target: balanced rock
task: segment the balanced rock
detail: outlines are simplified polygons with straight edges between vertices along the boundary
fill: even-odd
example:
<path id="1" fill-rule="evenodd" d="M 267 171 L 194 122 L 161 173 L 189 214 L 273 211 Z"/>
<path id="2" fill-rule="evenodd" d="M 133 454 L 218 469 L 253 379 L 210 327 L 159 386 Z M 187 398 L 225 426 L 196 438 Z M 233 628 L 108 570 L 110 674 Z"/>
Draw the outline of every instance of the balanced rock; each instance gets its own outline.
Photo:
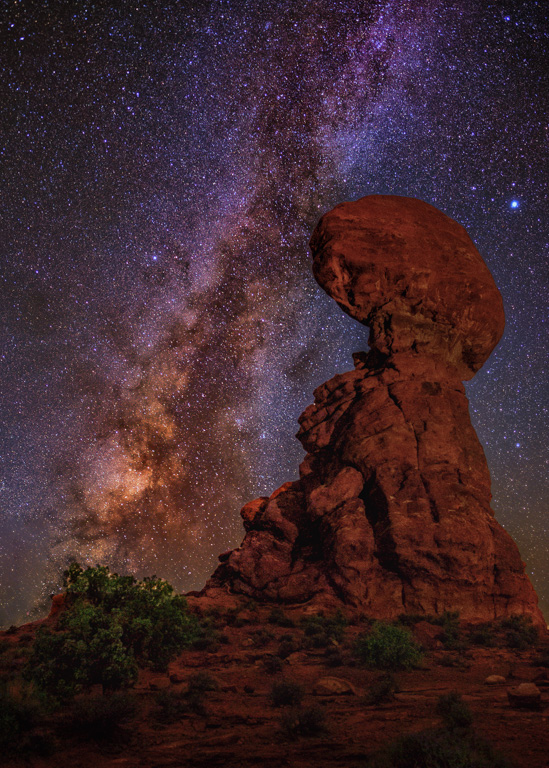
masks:
<path id="1" fill-rule="evenodd" d="M 411 352 L 435 358 L 447 367 L 455 366 L 460 379 L 469 380 L 483 364 L 499 340 L 504 330 L 504 315 L 502 299 L 489 271 L 464 228 L 435 208 L 419 200 L 394 196 L 373 195 L 354 202 L 341 204 L 322 218 L 310 241 L 314 257 L 313 272 L 319 283 L 344 311 L 371 328 L 370 347 L 387 355 Z"/>
<path id="2" fill-rule="evenodd" d="M 376 195 L 340 205 L 321 219 L 311 239 L 314 277 L 345 311 L 370 327 L 370 351 L 354 354 L 355 369 L 335 376 L 314 391 L 315 402 L 300 416 L 298 438 L 308 453 L 300 467 L 300 480 L 286 483 L 269 497 L 248 503 L 242 510 L 246 534 L 241 546 L 226 556 L 204 589 L 206 595 L 221 590 L 287 603 L 312 601 L 321 606 L 346 604 L 379 618 L 392 618 L 403 612 L 434 614 L 457 609 L 465 621 L 484 621 L 515 613 L 528 614 L 537 626 L 545 624 L 515 543 L 495 519 L 490 504 L 490 477 L 482 447 L 471 423 L 462 380 L 471 378 L 487 358 L 503 333 L 504 319 L 501 297 L 483 260 L 463 228 L 429 204 L 408 198 Z"/>

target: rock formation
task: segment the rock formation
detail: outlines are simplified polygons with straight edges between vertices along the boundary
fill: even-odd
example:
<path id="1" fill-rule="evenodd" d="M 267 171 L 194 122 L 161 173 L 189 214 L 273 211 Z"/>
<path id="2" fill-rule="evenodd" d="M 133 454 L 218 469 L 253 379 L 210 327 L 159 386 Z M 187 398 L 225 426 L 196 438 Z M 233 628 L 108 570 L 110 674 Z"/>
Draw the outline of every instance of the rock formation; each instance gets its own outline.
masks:
<path id="1" fill-rule="evenodd" d="M 403 612 L 440 614 L 445 610 L 459 610 L 463 620 L 482 621 L 513 613 L 528 613 L 537 625 L 545 624 L 515 543 L 495 519 L 490 504 L 490 478 L 483 450 L 471 423 L 462 380 L 471 378 L 486 360 L 503 333 L 504 317 L 501 297 L 488 270 L 464 228 L 428 204 L 415 199 L 375 195 L 339 205 L 319 221 L 311 241 L 314 277 L 345 312 L 370 327 L 370 352 L 354 354 L 355 370 L 337 375 L 314 391 L 315 402 L 300 416 L 298 437 L 308 453 L 300 467 L 300 480 L 284 484 L 268 498 L 255 499 L 241 510 L 246 534 L 240 547 L 219 557 L 222 562 L 206 586 L 205 595 L 227 589 L 256 598 L 291 603 L 313 600 L 324 605 L 339 601 L 378 618 L 391 618 Z"/>

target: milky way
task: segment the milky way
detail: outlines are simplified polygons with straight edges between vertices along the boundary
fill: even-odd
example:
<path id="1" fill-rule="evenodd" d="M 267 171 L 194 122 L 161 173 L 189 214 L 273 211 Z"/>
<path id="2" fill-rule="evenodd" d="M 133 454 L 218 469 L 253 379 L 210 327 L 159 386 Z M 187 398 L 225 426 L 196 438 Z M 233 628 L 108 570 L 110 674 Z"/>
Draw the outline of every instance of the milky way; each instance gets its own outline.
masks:
<path id="1" fill-rule="evenodd" d="M 535 2 L 276 2 L 131 3 L 123 11 L 105 3 L 22 2 L 4 8 L 0 29 L 5 55 L 2 76 L 2 363 L 0 624 L 21 620 L 59 586 L 59 574 L 71 559 L 169 578 L 179 590 L 199 589 L 214 568 L 218 553 L 241 542 L 241 504 L 294 478 L 303 452 L 294 437 L 296 419 L 321 381 L 352 366 L 351 352 L 367 347 L 367 330 L 344 315 L 312 281 L 307 243 L 318 217 L 339 202 L 374 192 L 411 195 L 432 203 L 467 227 L 503 292 L 508 320 L 503 342 L 468 388 L 474 421 L 492 469 L 495 514 L 517 541 L 545 609 L 549 614 L 549 569 L 546 556 L 547 398 L 545 376 L 547 269 L 547 84 L 541 52 L 547 47 L 548 27 L 542 5 Z"/>

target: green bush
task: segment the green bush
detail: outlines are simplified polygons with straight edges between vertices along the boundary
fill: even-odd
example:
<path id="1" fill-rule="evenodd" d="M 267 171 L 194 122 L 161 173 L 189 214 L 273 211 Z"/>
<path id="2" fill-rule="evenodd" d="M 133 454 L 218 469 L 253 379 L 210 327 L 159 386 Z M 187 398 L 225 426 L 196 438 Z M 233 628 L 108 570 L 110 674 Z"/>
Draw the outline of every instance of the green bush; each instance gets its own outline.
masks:
<path id="1" fill-rule="evenodd" d="M 254 631 L 250 634 L 250 638 L 254 647 L 257 648 L 264 648 L 274 639 L 274 635 L 266 629 L 261 628 Z"/>
<path id="2" fill-rule="evenodd" d="M 168 689 L 159 691 L 156 697 L 156 702 L 158 706 L 156 713 L 156 718 L 159 722 L 168 723 L 174 722 L 191 713 L 206 716 L 207 712 L 204 701 L 205 696 L 204 691 L 198 690 L 189 690 L 182 692 L 181 691 L 175 692 Z"/>
<path id="3" fill-rule="evenodd" d="M 338 667 L 343 665 L 345 661 L 344 655 L 342 654 L 341 649 L 337 646 L 332 645 L 326 648 L 324 656 L 326 665 L 330 667 Z"/>
<path id="4" fill-rule="evenodd" d="M 360 635 L 356 643 L 355 652 L 360 661 L 368 666 L 386 669 L 407 669 L 417 666 L 422 658 L 421 650 L 414 640 L 409 630 L 403 627 L 383 622 L 375 622 L 370 632 Z"/>
<path id="5" fill-rule="evenodd" d="M 225 623 L 229 626 L 241 626 L 238 622 L 240 612 L 242 608 L 237 606 L 227 609 L 226 613 L 224 617 Z"/>
<path id="6" fill-rule="evenodd" d="M 70 698 L 82 688 L 101 683 L 106 689 L 116 689 L 131 684 L 137 677 L 138 668 L 132 649 L 122 643 L 122 629 L 117 621 L 97 607 L 79 604 L 74 606 L 63 618 L 62 632 L 53 633 L 42 628 L 37 634 L 29 664 L 25 671 L 25 676 L 36 684 L 39 689 L 62 701 Z"/>
<path id="7" fill-rule="evenodd" d="M 540 654 L 534 661 L 535 665 L 547 668 L 549 668 L 549 650 L 543 650 Z"/>
<path id="8" fill-rule="evenodd" d="M 381 704 L 394 699 L 396 694 L 400 689 L 397 681 L 391 673 L 386 673 L 375 681 L 370 686 L 363 699 L 364 703 L 368 706 Z"/>
<path id="9" fill-rule="evenodd" d="M 24 733 L 32 728 L 36 721 L 37 717 L 37 706 L 29 700 L 23 698 L 17 697 L 10 693 L 5 684 L 0 687 L 0 750 L 5 751 L 10 751 L 12 747 L 15 747 Z"/>
<path id="10" fill-rule="evenodd" d="M 397 621 L 404 626 L 411 627 L 420 622 L 424 621 L 430 623 L 436 623 L 436 617 L 430 614 L 409 613 L 407 614 L 399 614 Z"/>
<path id="11" fill-rule="evenodd" d="M 387 746 L 366 763 L 368 768 L 510 768 L 508 761 L 494 750 L 490 744 L 481 737 L 469 732 L 443 730 L 429 730 L 402 736 Z"/>
<path id="12" fill-rule="evenodd" d="M 518 650 L 524 650 L 535 645 L 539 638 L 538 630 L 534 626 L 530 617 L 522 614 L 514 614 L 502 620 L 500 625 L 502 629 L 506 630 L 505 635 L 506 646 Z"/>
<path id="13" fill-rule="evenodd" d="M 163 689 L 158 691 L 155 697 L 157 708 L 153 713 L 156 719 L 162 723 L 171 723 L 175 722 L 189 712 L 189 705 L 185 695 L 181 692 L 168 689 Z"/>
<path id="14" fill-rule="evenodd" d="M 292 635 L 284 635 L 280 640 L 278 652 L 279 659 L 285 659 L 293 653 L 300 649 L 300 645 Z"/>
<path id="15" fill-rule="evenodd" d="M 218 686 L 214 678 L 206 672 L 201 672 L 191 676 L 187 682 L 187 687 L 185 691 L 176 691 L 165 689 L 158 692 L 156 696 L 156 703 L 158 707 L 156 714 L 156 719 L 164 723 L 174 722 L 191 713 L 205 716 L 207 712 L 204 701 L 206 692 L 217 690 Z"/>
<path id="16" fill-rule="evenodd" d="M 472 629 L 469 634 L 469 639 L 472 644 L 488 647 L 493 647 L 495 644 L 495 636 L 492 628 L 488 623 L 483 625 L 480 625 Z"/>
<path id="17" fill-rule="evenodd" d="M 280 720 L 281 730 L 287 738 L 292 739 L 299 737 L 310 737 L 318 735 L 325 730 L 325 711 L 317 706 L 305 708 L 293 708 L 287 711 L 282 715 Z"/>
<path id="18" fill-rule="evenodd" d="M 301 703 L 304 693 L 302 687 L 297 683 L 290 681 L 281 681 L 272 686 L 270 698 L 273 707 L 292 706 L 297 706 Z"/>
<path id="19" fill-rule="evenodd" d="M 154 577 L 138 582 L 132 576 L 121 577 L 100 566 L 84 570 L 74 563 L 65 574 L 65 584 L 67 592 L 67 609 L 61 614 L 56 632 L 43 629 L 37 633 L 25 674 L 40 689 L 61 700 L 69 698 L 81 689 L 94 684 L 102 684 L 105 689 L 114 690 L 130 685 L 137 679 L 138 665 L 164 671 L 174 656 L 197 639 L 200 629 L 197 619 L 188 612 L 185 599 L 175 594 L 170 584 Z"/>
<path id="20" fill-rule="evenodd" d="M 119 735 L 120 726 L 132 719 L 136 715 L 137 707 L 134 698 L 126 694 L 117 693 L 109 696 L 100 695 L 77 700 L 72 704 L 69 719 L 69 723 L 72 729 L 85 737 L 100 740 L 110 740 Z"/>
<path id="21" fill-rule="evenodd" d="M 435 618 L 432 623 L 441 626 L 443 630 L 441 640 L 444 646 L 448 650 L 453 650 L 460 651 L 465 649 L 465 644 L 462 637 L 459 619 L 460 615 L 458 611 L 445 611 L 442 615 Z"/>
<path id="22" fill-rule="evenodd" d="M 450 730 L 462 728 L 469 728 L 473 722 L 472 714 L 469 708 L 458 693 L 454 692 L 440 696 L 437 702 L 436 709 L 437 714 L 442 717 L 445 726 Z"/>
<path id="23" fill-rule="evenodd" d="M 283 667 L 284 665 L 282 659 L 277 656 L 271 655 L 266 655 L 263 660 L 263 667 L 264 671 L 268 674 L 276 674 L 282 672 Z"/>
<path id="24" fill-rule="evenodd" d="M 220 645 L 224 640 L 225 636 L 217 630 L 214 620 L 210 617 L 205 617 L 197 628 L 196 634 L 192 643 L 193 648 L 197 650 L 207 651 L 213 653 L 218 650 Z"/>
<path id="25" fill-rule="evenodd" d="M 218 683 L 208 672 L 199 672 L 190 676 L 187 681 L 187 692 L 208 692 L 218 690 Z"/>
<path id="26" fill-rule="evenodd" d="M 51 756 L 55 749 L 55 745 L 51 735 L 39 730 L 45 712 L 41 702 L 24 690 L 16 695 L 10 692 L 6 684 L 3 680 L 0 684 L 0 753 L 1 757 L 12 756 L 27 756 L 31 754 L 37 754 L 43 757 Z"/>
<path id="27" fill-rule="evenodd" d="M 294 621 L 285 614 L 281 607 L 277 606 L 273 607 L 267 619 L 269 623 L 277 626 L 289 628 L 295 626 Z"/>
<path id="28" fill-rule="evenodd" d="M 341 611 L 337 611 L 333 616 L 327 617 L 322 613 L 306 617 L 301 620 L 301 625 L 305 635 L 305 643 L 307 647 L 320 648 L 328 646 L 332 642 L 339 643 L 343 640 L 345 631 L 348 625 L 348 621 Z"/>

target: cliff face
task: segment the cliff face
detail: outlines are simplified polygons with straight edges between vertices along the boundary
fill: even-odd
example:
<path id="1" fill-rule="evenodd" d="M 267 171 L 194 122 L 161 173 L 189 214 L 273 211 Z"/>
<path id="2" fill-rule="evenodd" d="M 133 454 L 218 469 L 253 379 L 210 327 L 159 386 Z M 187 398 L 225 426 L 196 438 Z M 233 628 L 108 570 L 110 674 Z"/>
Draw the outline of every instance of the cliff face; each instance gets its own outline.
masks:
<path id="1" fill-rule="evenodd" d="M 263 599 L 287 602 L 343 602 L 375 617 L 388 618 L 406 612 L 439 614 L 445 610 L 459 610 L 464 620 L 481 621 L 512 613 L 528 613 L 536 624 L 545 624 L 515 543 L 494 518 L 490 505 L 490 478 L 484 454 L 471 423 L 462 379 L 470 379 L 485 361 L 503 333 L 504 319 L 501 297 L 488 270 L 464 229 L 433 207 L 417 200 L 390 196 L 372 196 L 338 206 L 321 219 L 312 237 L 313 269 L 317 281 L 347 313 L 370 327 L 370 352 L 354 354 L 355 370 L 335 376 L 315 391 L 315 402 L 301 415 L 298 436 L 307 452 L 298 481 L 287 483 L 270 496 L 247 503 L 241 512 L 247 533 L 240 547 L 226 555 L 205 589 L 206 595 L 225 589 Z"/>

